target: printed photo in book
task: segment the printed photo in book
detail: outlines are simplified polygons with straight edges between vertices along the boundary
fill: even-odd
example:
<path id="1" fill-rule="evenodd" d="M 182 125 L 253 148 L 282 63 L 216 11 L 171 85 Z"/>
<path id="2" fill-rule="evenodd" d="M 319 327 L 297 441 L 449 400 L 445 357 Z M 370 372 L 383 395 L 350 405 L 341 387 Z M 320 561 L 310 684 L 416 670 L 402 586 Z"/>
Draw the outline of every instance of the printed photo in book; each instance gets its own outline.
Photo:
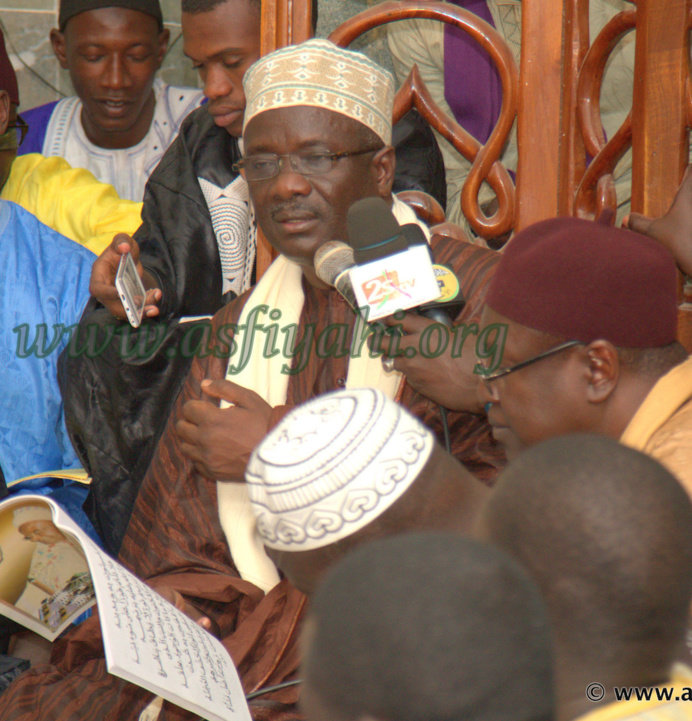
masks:
<path id="1" fill-rule="evenodd" d="M 0 613 L 52 641 L 87 609 L 97 603 L 108 671 L 210 721 L 252 721 L 237 671 L 228 652 L 218 640 L 100 549 L 55 502 L 43 496 L 23 495 L 0 502 Z"/>
<path id="2" fill-rule="evenodd" d="M 54 524 L 50 503 L 36 499 L 28 501 L 21 497 L 4 502 L 0 508 L 0 612 L 51 641 L 55 638 L 87 609 L 95 604 L 95 594 L 85 555 L 79 542 L 67 531 L 60 529 Z"/>

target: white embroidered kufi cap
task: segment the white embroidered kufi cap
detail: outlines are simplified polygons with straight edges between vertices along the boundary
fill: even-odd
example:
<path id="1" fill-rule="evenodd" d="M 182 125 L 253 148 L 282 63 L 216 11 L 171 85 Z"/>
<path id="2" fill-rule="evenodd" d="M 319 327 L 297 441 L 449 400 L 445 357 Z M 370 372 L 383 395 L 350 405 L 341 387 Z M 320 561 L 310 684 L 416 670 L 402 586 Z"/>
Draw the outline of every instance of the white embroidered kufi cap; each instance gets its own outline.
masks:
<path id="1" fill-rule="evenodd" d="M 402 407 L 374 388 L 338 391 L 323 395 L 293 410 L 267 436 L 253 452 L 246 470 L 248 493 L 257 521 L 257 530 L 265 545 L 273 549 L 289 551 L 305 551 L 329 545 L 358 531 L 387 510 L 411 485 L 427 462 L 434 446 L 434 435 L 418 420 Z"/>
<path id="2" fill-rule="evenodd" d="M 265 111 L 277 108 L 297 106 L 321 107 L 349 117 L 364 124 L 379 136 L 387 146 L 391 144 L 393 103 L 395 90 L 393 76 L 362 53 L 342 48 L 325 39 L 313 39 L 300 44 L 275 51 L 262 58 L 249 69 L 243 80 L 246 102 L 244 129 L 253 117 Z"/>
<path id="3" fill-rule="evenodd" d="M 42 506 L 22 506 L 13 510 L 13 525 L 18 528 L 25 523 L 41 520 L 47 520 L 52 521 L 52 513 L 49 507 L 41 505 Z"/>

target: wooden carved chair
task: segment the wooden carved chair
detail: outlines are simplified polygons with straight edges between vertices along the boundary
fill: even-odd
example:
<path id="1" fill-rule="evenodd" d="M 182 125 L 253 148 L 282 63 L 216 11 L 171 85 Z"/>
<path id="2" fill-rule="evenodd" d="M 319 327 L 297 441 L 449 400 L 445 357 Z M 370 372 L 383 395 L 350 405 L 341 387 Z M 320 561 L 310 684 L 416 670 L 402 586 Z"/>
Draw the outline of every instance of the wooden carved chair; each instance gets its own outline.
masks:
<path id="1" fill-rule="evenodd" d="M 552 216 L 565 215 L 595 218 L 605 209 L 617 207 L 612 170 L 625 152 L 632 147 L 632 210 L 655 216 L 664 213 L 671 202 L 688 161 L 688 129 L 692 121 L 689 70 L 692 0 L 635 0 L 628 9 L 612 18 L 595 38 L 589 38 L 589 0 L 522 0 L 521 62 L 519 71 L 503 38 L 475 15 L 450 4 L 433 0 L 387 0 L 350 19 L 331 34 L 330 39 L 344 46 L 374 27 L 410 17 L 433 18 L 459 26 L 486 49 L 498 69 L 504 93 L 500 117 L 487 143 L 482 146 L 434 103 L 415 66 L 396 96 L 394 115 L 396 121 L 413 106 L 473 164 L 462 193 L 462 209 L 472 228 L 482 237 L 491 238 Z M 618 131 L 606 140 L 598 110 L 601 85 L 608 58 L 624 36 L 636 30 L 633 101 L 631 111 Z M 307 39 L 311 34 L 311 4 L 309 0 L 263 0 L 262 53 Z M 685 287 L 680 279 L 680 339 L 692 350 L 692 287 Z M 498 159 L 516 117 L 517 122 L 518 158 L 516 185 Z M 498 209 L 490 219 L 483 214 L 477 200 L 479 185 L 486 179 L 498 196 Z M 261 273 L 271 261 L 271 250 L 265 242 L 258 250 L 258 269 Z"/>

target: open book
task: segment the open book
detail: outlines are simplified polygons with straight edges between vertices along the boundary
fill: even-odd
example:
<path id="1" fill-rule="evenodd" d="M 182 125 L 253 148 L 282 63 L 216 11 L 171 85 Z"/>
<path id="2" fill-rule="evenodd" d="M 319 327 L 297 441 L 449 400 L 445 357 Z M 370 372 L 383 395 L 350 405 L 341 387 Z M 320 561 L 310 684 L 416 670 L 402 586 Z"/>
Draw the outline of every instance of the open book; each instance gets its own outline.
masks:
<path id="1" fill-rule="evenodd" d="M 250 715 L 237 672 L 229 655 L 220 642 L 97 547 L 55 503 L 43 496 L 25 495 L 4 500 L 0 505 L 0 612 L 51 641 L 90 606 L 98 605 L 108 671 L 211 721 L 250 721 Z"/>
<path id="2" fill-rule="evenodd" d="M 26 482 L 41 479 L 59 479 L 77 482 L 86 485 L 91 485 L 91 478 L 83 468 L 46 471 L 17 479 L 7 483 L 7 488 L 14 488 L 26 483 Z"/>
<path id="3" fill-rule="evenodd" d="M 82 468 L 70 469 L 46 471 L 13 480 L 6 482 L 6 488 L 14 493 L 19 491 L 29 493 L 42 493 L 46 492 L 37 490 L 42 488 L 49 487 L 55 489 L 74 483 L 80 484 L 84 486 L 89 486 L 92 480 L 87 471 Z M 2 493 L 0 493 L 0 498 L 2 498 Z"/>

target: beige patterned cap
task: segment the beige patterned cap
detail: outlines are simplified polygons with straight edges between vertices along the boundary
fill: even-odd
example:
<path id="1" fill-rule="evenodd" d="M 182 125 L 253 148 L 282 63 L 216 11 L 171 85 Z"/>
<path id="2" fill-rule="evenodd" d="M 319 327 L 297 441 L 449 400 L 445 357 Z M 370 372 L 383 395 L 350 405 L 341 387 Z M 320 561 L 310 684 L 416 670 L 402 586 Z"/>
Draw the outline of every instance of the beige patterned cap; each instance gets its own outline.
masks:
<path id="1" fill-rule="evenodd" d="M 325 39 L 312 39 L 296 46 L 290 46 L 271 53 L 262 58 L 249 69 L 243 80 L 246 102 L 244 129 L 254 116 L 271 109 L 296 106 L 311 106 L 324 108 L 346 116 L 364 124 L 380 137 L 386 145 L 391 144 L 394 85 L 393 75 L 361 53 L 339 47 Z"/>
<path id="2" fill-rule="evenodd" d="M 248 494 L 257 520 L 257 530 L 265 546 L 284 551 L 305 551 L 329 545 L 356 532 L 374 520 L 391 506 L 413 483 L 427 462 L 434 447 L 434 437 L 427 428 L 400 405 L 390 400 L 380 391 L 372 389 L 354 389 L 326 394 L 296 408 L 273 429 L 254 451 L 246 469 Z"/>

